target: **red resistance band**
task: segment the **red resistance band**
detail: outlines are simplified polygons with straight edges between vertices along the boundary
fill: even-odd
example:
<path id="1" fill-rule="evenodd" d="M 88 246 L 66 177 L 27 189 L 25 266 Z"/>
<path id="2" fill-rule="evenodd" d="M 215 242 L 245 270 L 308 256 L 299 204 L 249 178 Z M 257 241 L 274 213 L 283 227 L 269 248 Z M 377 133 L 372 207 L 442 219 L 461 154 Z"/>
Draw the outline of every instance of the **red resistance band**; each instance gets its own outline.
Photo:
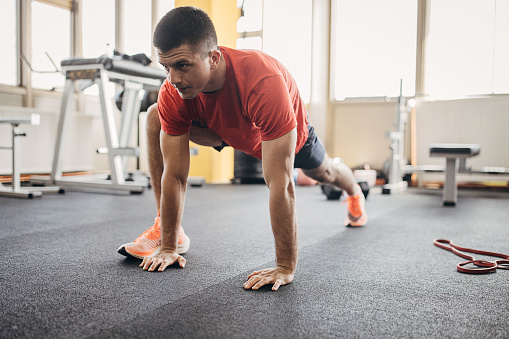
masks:
<path id="1" fill-rule="evenodd" d="M 497 269 L 509 269 L 509 256 L 504 254 L 497 253 L 477 250 L 461 247 L 452 243 L 452 241 L 443 239 L 434 239 L 434 245 L 441 248 L 452 252 L 459 256 L 468 260 L 467 262 L 459 263 L 457 266 L 457 270 L 463 273 L 480 274 L 496 272 Z M 461 252 L 460 251 L 502 258 L 502 260 L 489 261 L 483 260 L 476 260 L 474 257 Z M 471 268 L 463 267 L 469 264 L 477 266 L 476 268 Z"/>

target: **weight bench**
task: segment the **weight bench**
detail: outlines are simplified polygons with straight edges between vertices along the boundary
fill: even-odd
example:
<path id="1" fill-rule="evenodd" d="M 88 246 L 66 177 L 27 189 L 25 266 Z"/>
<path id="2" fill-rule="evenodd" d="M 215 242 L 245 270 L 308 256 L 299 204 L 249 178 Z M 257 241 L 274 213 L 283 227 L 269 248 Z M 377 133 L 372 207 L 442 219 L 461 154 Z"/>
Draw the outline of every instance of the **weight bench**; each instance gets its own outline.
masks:
<path id="1" fill-rule="evenodd" d="M 480 145 L 476 144 L 432 144 L 430 147 L 430 157 L 446 157 L 445 178 L 443 189 L 443 206 L 455 206 L 457 201 L 457 177 L 458 173 L 471 173 L 466 167 L 466 159 L 472 157 L 479 155 L 480 151 Z"/>
<path id="2" fill-rule="evenodd" d="M 26 187 L 21 187 L 20 180 L 20 172 L 18 162 L 18 149 L 19 145 L 17 137 L 26 136 L 26 133 L 19 131 L 19 125 L 22 124 L 40 125 L 40 114 L 31 114 L 30 117 L 0 117 L 0 123 L 10 124 L 12 128 L 11 139 L 11 146 L 2 146 L 0 149 L 10 149 L 12 152 L 12 182 L 11 187 L 3 186 L 0 182 L 0 196 L 23 198 L 30 199 L 36 197 L 41 197 L 43 191 L 48 192 L 54 192 L 63 193 L 63 190 L 58 187 L 53 187 L 37 188 L 37 189 Z"/>

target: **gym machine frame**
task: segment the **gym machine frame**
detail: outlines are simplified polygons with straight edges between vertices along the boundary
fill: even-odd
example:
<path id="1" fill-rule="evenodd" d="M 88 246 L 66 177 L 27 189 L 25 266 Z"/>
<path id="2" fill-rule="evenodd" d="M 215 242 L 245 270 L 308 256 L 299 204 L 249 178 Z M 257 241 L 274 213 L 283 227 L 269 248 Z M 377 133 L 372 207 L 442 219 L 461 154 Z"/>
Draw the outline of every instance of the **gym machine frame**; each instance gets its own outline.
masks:
<path id="1" fill-rule="evenodd" d="M 73 65 L 62 65 L 62 71 L 66 76 L 66 82 L 62 100 L 58 131 L 51 174 L 48 180 L 40 177 L 32 180 L 33 184 L 50 184 L 64 187 L 82 189 L 103 189 L 119 191 L 126 191 L 132 193 L 142 193 L 148 184 L 144 183 L 130 182 L 125 180 L 127 160 L 129 156 L 139 157 L 139 147 L 128 147 L 132 126 L 139 126 L 137 121 L 145 86 L 159 88 L 164 80 L 164 74 L 161 69 L 161 78 L 139 76 L 129 75 L 106 69 L 104 65 L 100 63 L 95 64 Z M 76 178 L 62 178 L 62 149 L 66 127 L 67 116 L 70 112 L 70 106 L 74 91 L 75 81 L 87 80 L 98 85 L 100 102 L 104 127 L 107 148 L 97 149 L 98 153 L 107 153 L 111 173 L 108 179 L 84 177 Z M 115 120 L 111 102 L 106 96 L 105 92 L 106 84 L 110 81 L 124 83 L 124 95 L 121 109 L 122 115 L 119 134 L 117 135 Z M 140 63 L 139 67 L 144 67 Z"/>

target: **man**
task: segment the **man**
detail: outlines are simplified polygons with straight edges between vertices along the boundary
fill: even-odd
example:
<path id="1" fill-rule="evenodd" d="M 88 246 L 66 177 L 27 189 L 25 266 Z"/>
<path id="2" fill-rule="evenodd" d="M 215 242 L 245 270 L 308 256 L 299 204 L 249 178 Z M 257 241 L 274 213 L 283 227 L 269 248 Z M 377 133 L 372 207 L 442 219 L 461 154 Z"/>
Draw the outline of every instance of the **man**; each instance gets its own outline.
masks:
<path id="1" fill-rule="evenodd" d="M 187 262 L 181 255 L 188 250 L 190 242 L 181 225 L 189 166 L 189 141 L 221 150 L 224 146 L 228 145 L 262 159 L 264 178 L 269 189 L 269 208 L 276 249 L 276 267 L 253 272 L 243 287 L 254 290 L 271 283 L 274 290 L 293 281 L 297 263 L 297 224 L 293 175 L 294 167 L 301 168 L 306 175 L 321 182 L 334 184 L 347 191 L 348 212 L 345 225 L 363 226 L 367 220 L 364 204 L 364 197 L 349 168 L 343 164 L 336 164 L 327 156 L 323 146 L 308 123 L 307 113 L 295 82 L 287 70 L 276 60 L 259 51 L 242 51 L 218 46 L 214 26 L 205 12 L 193 7 L 178 7 L 167 13 L 155 28 L 153 41 L 157 50 L 159 62 L 164 68 L 168 76 L 159 93 L 158 103 L 149 109 L 147 120 L 149 166 L 159 215 L 154 225 L 133 242 L 120 246 L 119 253 L 144 259 L 140 266 L 147 271 L 162 270 L 176 262 L 183 268 Z"/>

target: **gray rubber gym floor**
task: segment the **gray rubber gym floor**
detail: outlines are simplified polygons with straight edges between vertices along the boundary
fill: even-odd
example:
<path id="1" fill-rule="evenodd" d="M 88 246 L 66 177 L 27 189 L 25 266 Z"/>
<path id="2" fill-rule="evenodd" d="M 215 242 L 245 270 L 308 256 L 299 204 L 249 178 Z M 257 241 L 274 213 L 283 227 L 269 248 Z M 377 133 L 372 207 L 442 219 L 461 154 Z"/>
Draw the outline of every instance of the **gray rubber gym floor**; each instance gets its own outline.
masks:
<path id="1" fill-rule="evenodd" d="M 274 248 L 268 213 L 268 189 L 263 185 L 209 185 L 188 189 L 184 226 L 192 241 L 185 269 L 171 268 L 161 273 L 149 273 L 138 268 L 139 260 L 128 259 L 116 253 L 118 245 L 132 240 L 154 222 L 155 210 L 152 192 L 127 196 L 69 191 L 64 195 L 47 195 L 35 200 L 0 198 L 1 232 L 0 337 L 5 338 L 289 338 L 509 338 L 509 270 L 483 275 L 469 275 L 456 272 L 456 264 L 465 260 L 433 245 L 433 238 L 446 238 L 466 247 L 509 254 L 509 193 L 459 190 L 459 204 L 453 208 L 441 207 L 441 190 L 411 189 L 404 194 L 384 195 L 372 192 L 367 201 L 369 224 L 362 228 L 347 228 L 342 225 L 347 206 L 337 201 L 326 201 L 318 187 L 297 187 L 300 246 L 299 265 L 294 282 L 273 293 L 269 287 L 259 291 L 245 291 L 242 285 L 253 270 L 274 265 Z"/>

